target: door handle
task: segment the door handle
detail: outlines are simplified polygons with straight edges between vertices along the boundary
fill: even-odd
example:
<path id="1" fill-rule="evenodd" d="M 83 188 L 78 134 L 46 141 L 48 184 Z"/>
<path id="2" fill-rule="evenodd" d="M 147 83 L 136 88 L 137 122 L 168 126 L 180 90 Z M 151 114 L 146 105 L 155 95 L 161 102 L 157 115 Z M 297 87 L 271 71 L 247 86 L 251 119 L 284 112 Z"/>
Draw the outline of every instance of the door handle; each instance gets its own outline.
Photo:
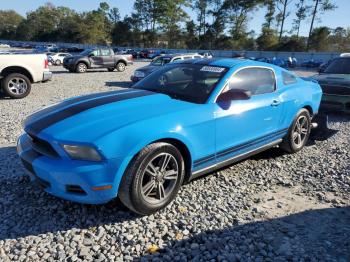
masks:
<path id="1" fill-rule="evenodd" d="M 274 99 L 271 104 L 271 106 L 278 106 L 282 103 L 277 99 Z"/>

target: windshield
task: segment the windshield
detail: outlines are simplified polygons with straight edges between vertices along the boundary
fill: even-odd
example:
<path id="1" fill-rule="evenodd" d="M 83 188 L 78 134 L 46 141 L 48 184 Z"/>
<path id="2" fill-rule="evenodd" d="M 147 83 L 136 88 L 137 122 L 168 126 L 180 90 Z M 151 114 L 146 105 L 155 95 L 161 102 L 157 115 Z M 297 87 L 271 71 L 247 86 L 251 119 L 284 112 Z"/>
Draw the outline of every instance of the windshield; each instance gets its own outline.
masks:
<path id="1" fill-rule="evenodd" d="M 162 57 L 157 57 L 159 58 L 155 58 L 152 62 L 151 65 L 158 66 L 162 66 L 170 62 L 170 58 Z"/>
<path id="2" fill-rule="evenodd" d="M 324 71 L 324 73 L 329 74 L 350 74 L 350 58 L 339 58 L 334 60 L 333 60 Z"/>
<path id="3" fill-rule="evenodd" d="M 89 55 L 93 50 L 94 49 L 88 49 L 84 50 L 84 51 L 80 53 L 80 55 L 85 56 Z"/>
<path id="4" fill-rule="evenodd" d="M 187 101 L 195 103 L 205 103 L 211 93 L 218 83 L 226 73 L 228 69 L 224 67 L 209 66 L 205 66 L 197 64 L 170 64 L 154 72 L 144 79 L 134 85 L 133 88 L 148 90 L 155 92 L 167 94 L 173 98 Z"/>

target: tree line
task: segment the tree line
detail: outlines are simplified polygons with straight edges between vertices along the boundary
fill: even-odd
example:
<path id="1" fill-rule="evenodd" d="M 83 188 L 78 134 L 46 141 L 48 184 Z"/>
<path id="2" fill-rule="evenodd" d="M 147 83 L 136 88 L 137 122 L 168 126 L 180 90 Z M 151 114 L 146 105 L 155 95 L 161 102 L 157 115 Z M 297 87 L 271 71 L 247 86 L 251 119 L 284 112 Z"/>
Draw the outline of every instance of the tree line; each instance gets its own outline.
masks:
<path id="1" fill-rule="evenodd" d="M 98 8 L 92 11 L 79 13 L 72 9 L 47 3 L 23 17 L 12 10 L 0 10 L 0 39 L 54 42 L 63 42 L 93 44 L 110 44 L 121 46 L 170 48 L 254 50 L 298 51 L 345 51 L 350 49 L 350 28 L 343 28 L 315 27 L 316 21 L 320 21 L 324 13 L 334 11 L 337 7 L 332 0 L 135 0 L 133 12 L 121 19 L 118 7 L 111 7 L 105 2 L 101 2 Z M 249 30 L 249 22 L 259 10 L 265 11 L 265 19 L 260 29 Z M 286 21 L 294 13 L 294 18 L 291 28 L 286 27 Z M 300 34 L 301 28 L 308 28 L 308 37 Z M 195 17 L 188 15 L 192 8 Z"/>

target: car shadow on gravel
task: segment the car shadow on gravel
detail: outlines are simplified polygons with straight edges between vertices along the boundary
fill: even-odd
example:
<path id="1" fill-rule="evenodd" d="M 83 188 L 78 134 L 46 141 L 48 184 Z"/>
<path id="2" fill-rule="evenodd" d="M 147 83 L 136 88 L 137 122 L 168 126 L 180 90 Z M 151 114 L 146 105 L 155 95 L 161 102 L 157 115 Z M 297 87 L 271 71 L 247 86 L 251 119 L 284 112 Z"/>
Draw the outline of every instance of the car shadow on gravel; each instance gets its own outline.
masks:
<path id="1" fill-rule="evenodd" d="M 208 261 L 212 259 L 219 261 L 258 261 L 264 261 L 267 259 L 277 261 L 291 261 L 295 258 L 304 261 L 350 261 L 350 206 L 345 207 L 331 208 L 304 211 L 283 217 L 239 225 L 235 225 L 221 230 L 206 231 L 196 235 L 177 241 L 175 240 L 161 249 L 156 253 L 143 256 L 147 260 L 159 259 L 171 257 L 181 256 L 182 261 Z"/>
<path id="2" fill-rule="evenodd" d="M 55 75 L 56 74 L 76 74 L 80 75 L 78 74 L 80 73 L 70 72 L 67 70 L 54 70 L 51 72 Z M 84 74 L 97 73 L 111 73 L 106 70 L 102 70 L 102 69 L 100 70 L 89 70 L 84 73 Z M 117 71 L 114 71 L 114 73 L 117 73 Z"/>
<path id="3" fill-rule="evenodd" d="M 139 217 L 130 212 L 122 205 L 118 199 L 112 201 L 104 205 L 85 205 L 63 200 L 52 196 L 43 191 L 34 183 L 30 181 L 29 177 L 25 172 L 16 153 L 15 147 L 0 147 L 0 240 L 11 239 L 54 232 L 69 230 L 75 228 L 92 230 L 100 225 L 103 225 L 133 220 Z"/>

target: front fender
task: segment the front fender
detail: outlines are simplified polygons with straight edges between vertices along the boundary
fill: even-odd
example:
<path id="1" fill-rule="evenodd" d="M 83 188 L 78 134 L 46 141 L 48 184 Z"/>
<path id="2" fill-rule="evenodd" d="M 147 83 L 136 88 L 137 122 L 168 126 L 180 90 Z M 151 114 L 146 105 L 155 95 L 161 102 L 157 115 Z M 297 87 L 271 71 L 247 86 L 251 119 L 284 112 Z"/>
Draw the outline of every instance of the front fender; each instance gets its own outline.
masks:
<path id="1" fill-rule="evenodd" d="M 117 138 L 128 143 L 119 143 L 118 147 L 115 142 L 114 150 L 111 150 L 118 156 L 114 158 L 118 163 L 118 167 L 116 172 L 114 176 L 114 181 L 113 183 L 115 188 L 119 188 L 119 185 L 124 174 L 129 164 L 132 160 L 135 155 L 148 145 L 156 141 L 169 139 L 173 139 L 178 141 L 184 144 L 192 156 L 193 147 L 191 143 L 183 134 L 171 131 L 167 132 L 159 133 L 147 133 L 150 135 L 145 135 L 145 133 L 138 132 L 138 134 L 128 131 L 135 136 L 131 141 L 125 135 L 124 139 Z M 107 139 L 105 137 L 105 142 L 113 138 L 111 137 Z M 107 150 L 105 148 L 103 151 Z M 121 145 L 124 144 L 124 147 Z"/>

